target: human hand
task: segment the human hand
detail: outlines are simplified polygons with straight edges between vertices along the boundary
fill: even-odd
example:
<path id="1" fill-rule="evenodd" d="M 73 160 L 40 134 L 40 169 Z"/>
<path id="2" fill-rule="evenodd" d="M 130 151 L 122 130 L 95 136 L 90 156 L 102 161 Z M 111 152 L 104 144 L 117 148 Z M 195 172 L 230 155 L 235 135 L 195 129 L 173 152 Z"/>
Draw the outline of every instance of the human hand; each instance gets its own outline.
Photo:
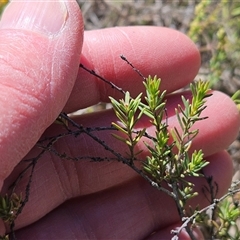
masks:
<path id="1" fill-rule="evenodd" d="M 118 98 L 122 96 L 116 91 L 78 67 L 81 52 L 83 24 L 77 4 L 73 2 L 65 2 L 68 14 L 59 12 L 58 2 L 47 2 L 41 3 L 19 2 L 12 5 L 5 14 L 0 24 L 1 31 L 0 35 L 1 111 L 1 127 L 0 142 L 1 160 L 0 182 L 3 194 L 23 168 L 24 164 L 17 164 L 27 155 L 25 159 L 36 156 L 38 149 L 34 146 L 39 138 L 57 134 L 63 129 L 55 124 L 49 126 L 61 111 L 69 112 L 92 105 L 100 101 L 108 101 L 108 95 Z M 16 221 L 16 235 L 18 239 L 141 239 L 169 239 L 171 229 L 181 224 L 173 202 L 164 194 L 155 190 L 124 164 L 117 162 L 108 162 L 94 163 L 86 161 L 79 162 L 63 161 L 51 154 L 45 154 L 39 161 L 34 172 L 29 201 Z M 133 96 L 143 91 L 142 79 L 118 57 L 123 53 L 145 75 L 157 75 L 162 78 L 162 88 L 172 92 L 191 82 L 198 70 L 200 63 L 199 53 L 191 41 L 181 33 L 169 29 L 154 27 L 132 27 L 128 28 L 116 28 L 89 32 L 85 32 L 81 61 L 88 68 L 97 70 L 100 75 L 112 81 L 118 86 L 130 91 Z M 223 149 L 227 147 L 237 134 L 239 123 L 238 111 L 229 98 L 220 92 L 216 92 L 208 99 L 207 108 L 203 114 L 209 118 L 196 124 L 200 132 L 193 144 L 193 148 L 202 148 L 210 164 L 204 170 L 205 175 L 212 176 L 219 185 L 219 196 L 225 192 L 230 184 L 232 171 L 231 159 Z M 69 138 L 57 144 L 57 149 L 62 152 L 70 152 L 74 156 L 86 155 L 109 156 L 107 152 L 87 137 Z M 109 110 L 79 117 L 74 120 L 86 127 L 109 126 L 115 119 L 113 112 Z M 50 37 L 44 36 L 38 28 L 30 29 L 27 21 L 38 15 L 36 9 L 45 9 L 45 31 L 54 30 Z M 97 136 L 110 144 L 115 150 L 124 154 L 125 150 L 107 132 L 99 132 Z M 168 96 L 168 111 L 172 111 L 179 101 L 179 95 Z M 209 204 L 203 195 L 193 199 L 192 204 Z M 16 192 L 24 192 L 27 177 L 19 183 Z M 17 19 L 20 13 L 22 17 L 21 24 L 9 26 L 12 18 Z M 177 118 L 172 114 L 167 121 L 171 127 L 177 124 Z M 199 191 L 205 183 L 203 179 L 195 179 L 195 183 Z M 64 20 L 64 24 L 59 24 L 57 19 Z M 6 230 L 2 224 L 1 235 Z M 58 34 L 57 28 L 62 28 Z M 57 16 L 52 16 L 53 11 Z M 34 24 L 39 24 L 37 19 Z"/>

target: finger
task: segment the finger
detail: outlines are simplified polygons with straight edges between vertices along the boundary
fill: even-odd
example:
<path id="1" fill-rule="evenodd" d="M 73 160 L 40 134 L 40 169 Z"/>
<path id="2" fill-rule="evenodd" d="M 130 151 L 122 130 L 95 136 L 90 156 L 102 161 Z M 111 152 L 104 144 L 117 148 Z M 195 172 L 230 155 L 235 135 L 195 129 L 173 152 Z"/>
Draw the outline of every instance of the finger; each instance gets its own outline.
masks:
<path id="1" fill-rule="evenodd" d="M 23 218 L 20 215 L 19 219 L 28 219 L 26 216 L 30 215 L 34 219 L 38 219 L 68 199 L 82 195 L 90 194 L 107 189 L 116 185 L 130 180 L 136 176 L 136 173 L 126 165 L 116 161 L 90 162 L 88 157 L 105 157 L 109 159 L 116 157 L 103 147 L 84 134 L 78 137 L 70 136 L 58 141 L 54 148 L 58 153 L 73 157 L 86 157 L 87 161 L 81 160 L 78 163 L 70 160 L 60 160 L 55 154 L 46 154 L 44 159 L 40 159 L 34 173 L 34 177 L 32 182 L 31 201 L 26 207 L 23 212 Z M 223 97 L 222 93 L 214 92 L 213 98 L 209 98 L 207 103 L 209 110 L 209 119 L 203 121 L 210 121 L 214 130 L 210 134 L 216 137 L 211 136 L 209 141 L 209 132 L 204 132 L 205 124 L 199 125 L 199 139 L 197 142 L 208 155 L 215 154 L 211 150 L 211 142 L 214 139 L 220 139 L 219 144 L 215 146 L 215 151 L 220 151 L 233 141 L 235 135 L 234 130 L 237 131 L 239 122 L 239 117 L 235 114 L 237 110 L 234 104 L 230 99 L 222 101 Z M 102 113 L 97 113 L 79 117 L 78 121 L 86 127 L 103 126 L 109 126 L 114 119 L 113 111 L 106 111 Z M 109 131 L 100 131 L 93 134 L 105 142 L 110 148 L 126 157 L 127 147 L 120 142 L 114 139 Z M 220 118 L 225 118 L 224 112 L 219 112 L 219 118 L 215 118 L 215 102 L 219 103 L 221 109 L 227 109 L 228 123 L 225 129 L 221 125 L 217 124 Z M 55 129 L 53 125 L 52 129 L 49 128 L 44 136 L 51 136 L 58 135 L 60 129 L 58 125 Z M 8 179 L 7 187 L 14 181 L 20 170 L 27 166 L 22 163 L 18 172 L 14 172 L 12 178 Z M 24 181 L 20 182 L 17 191 L 23 192 L 28 179 L 25 175 Z M 147 153 L 145 145 L 140 142 L 138 150 L 143 149 L 142 160 Z M 37 156 L 38 150 L 28 153 L 27 159 Z M 227 176 L 231 175 L 232 170 L 229 166 L 224 168 Z M 177 104 L 172 97 L 168 109 Z M 147 130 L 149 134 L 154 134 L 154 130 L 150 126 Z M 224 165 L 222 161 L 218 158 L 219 169 Z M 149 125 L 149 120 L 140 123 L 144 126 Z M 198 149 L 198 144 L 192 145 Z M 226 184 L 230 183 L 225 179 Z M 31 215 L 34 209 L 34 216 Z M 228 139 L 228 142 L 222 139 Z M 41 197 L 38 195 L 41 191 Z M 41 203 L 39 209 L 39 200 Z M 175 121 L 171 120 L 172 124 Z M 50 202 L 47 200 L 51 198 Z M 215 97 L 216 99 L 211 101 Z"/>
<path id="2" fill-rule="evenodd" d="M 153 233 L 169 227 L 180 220 L 174 201 L 166 194 L 157 190 L 144 180 L 139 178 L 134 179 L 109 189 L 82 197 L 69 200 L 29 227 L 17 232 L 17 239 L 23 239 L 27 237 L 37 239 L 46 239 L 47 235 L 49 239 L 64 239 L 68 238 L 85 239 L 144 239 L 148 237 Z M 220 160 L 223 167 L 229 167 L 230 157 L 224 152 L 208 158 L 211 163 L 211 167 L 207 167 L 212 175 L 214 180 L 216 180 L 220 187 L 217 197 L 222 195 L 227 189 L 223 184 L 225 180 L 222 177 L 222 173 L 213 170 L 219 167 L 219 163 L 216 159 Z M 197 204 L 201 207 L 209 204 L 205 196 L 201 195 L 202 189 L 206 182 L 203 178 L 194 179 L 196 186 L 195 190 L 201 194 L 189 202 L 194 208 Z"/>
<path id="3" fill-rule="evenodd" d="M 171 92 L 186 85 L 193 80 L 199 70 L 200 62 L 200 56 L 196 47 L 188 37 L 177 31 L 170 29 L 159 27 L 121 27 L 90 31 L 85 32 L 81 63 L 90 69 L 94 70 L 101 76 L 107 79 L 123 89 L 131 92 L 132 96 L 135 96 L 144 90 L 142 82 L 143 80 L 129 65 L 120 58 L 121 54 L 125 55 L 144 76 L 152 75 L 156 75 L 162 79 L 162 89 L 166 89 Z M 101 101 L 109 101 L 108 96 L 112 96 L 116 98 L 122 97 L 121 94 L 110 86 L 88 73 L 84 70 L 80 68 L 77 80 L 70 98 L 64 110 L 69 112 L 95 104 Z"/>
<path id="4" fill-rule="evenodd" d="M 82 40 L 82 32 L 83 26 L 79 8 L 75 1 L 16 1 L 12 1 L 8 6 L 2 17 L 0 24 L 0 88 L 1 93 L 0 98 L 1 104 L 0 109 L 1 113 L 0 120 L 1 125 L 0 136 L 0 149 L 1 155 L 0 164 L 1 168 L 0 175 L 0 186 L 2 186 L 2 182 L 9 174 L 18 162 L 21 160 L 37 141 L 43 132 L 55 119 L 65 104 L 74 84 L 78 70 L 78 64 L 81 50 Z"/>

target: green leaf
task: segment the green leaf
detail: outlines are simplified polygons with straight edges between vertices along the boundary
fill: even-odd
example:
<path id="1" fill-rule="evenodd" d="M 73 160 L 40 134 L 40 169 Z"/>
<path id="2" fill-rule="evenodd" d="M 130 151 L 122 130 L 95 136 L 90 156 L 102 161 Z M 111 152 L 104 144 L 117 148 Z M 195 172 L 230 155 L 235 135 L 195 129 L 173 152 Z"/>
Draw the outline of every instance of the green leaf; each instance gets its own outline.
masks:
<path id="1" fill-rule="evenodd" d="M 114 133 L 110 134 L 117 139 L 125 143 L 127 142 L 127 139 L 120 136 L 116 134 L 112 134 Z"/>
<path id="2" fill-rule="evenodd" d="M 112 121 L 112 126 L 116 128 L 118 130 L 126 134 L 128 134 L 128 131 L 127 133 L 126 129 L 123 128 L 117 124 L 113 122 Z"/>

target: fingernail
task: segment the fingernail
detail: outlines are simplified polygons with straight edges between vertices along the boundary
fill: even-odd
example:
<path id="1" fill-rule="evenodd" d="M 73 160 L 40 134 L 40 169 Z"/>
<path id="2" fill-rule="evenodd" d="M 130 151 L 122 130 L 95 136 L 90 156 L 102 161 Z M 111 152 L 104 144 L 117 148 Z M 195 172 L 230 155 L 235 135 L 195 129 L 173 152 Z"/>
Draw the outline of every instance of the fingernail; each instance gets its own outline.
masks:
<path id="1" fill-rule="evenodd" d="M 59 0 L 51 1 L 47 0 L 47 1 L 14 1 L 9 4 L 5 10 L 2 16 L 0 23 L 0 29 L 24 29 L 41 33 L 48 35 L 53 35 L 58 33 L 64 26 L 68 16 L 68 12 L 64 1 L 57 1 Z"/>

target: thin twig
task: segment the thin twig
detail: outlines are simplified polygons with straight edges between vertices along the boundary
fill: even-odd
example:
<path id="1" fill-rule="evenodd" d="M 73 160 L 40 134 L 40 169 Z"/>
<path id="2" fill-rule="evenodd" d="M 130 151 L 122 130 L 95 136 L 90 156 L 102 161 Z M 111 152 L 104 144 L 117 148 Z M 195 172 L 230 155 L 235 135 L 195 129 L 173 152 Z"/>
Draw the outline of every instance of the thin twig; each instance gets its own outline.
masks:
<path id="1" fill-rule="evenodd" d="M 122 88 L 121 88 L 116 85 L 112 82 L 108 80 L 107 80 L 99 75 L 93 70 L 91 70 L 87 68 L 82 64 L 80 63 L 79 67 L 82 68 L 91 74 L 95 76 L 103 81 L 107 84 L 111 86 L 113 88 L 117 90 L 123 94 L 124 96 L 125 92 Z"/>
<path id="2" fill-rule="evenodd" d="M 138 75 L 144 79 L 142 80 L 146 80 L 146 79 L 142 73 L 141 74 L 140 70 L 135 67 L 124 55 L 120 55 L 121 59 L 125 61 L 127 64 L 131 66 L 134 71 L 137 72 Z"/>

